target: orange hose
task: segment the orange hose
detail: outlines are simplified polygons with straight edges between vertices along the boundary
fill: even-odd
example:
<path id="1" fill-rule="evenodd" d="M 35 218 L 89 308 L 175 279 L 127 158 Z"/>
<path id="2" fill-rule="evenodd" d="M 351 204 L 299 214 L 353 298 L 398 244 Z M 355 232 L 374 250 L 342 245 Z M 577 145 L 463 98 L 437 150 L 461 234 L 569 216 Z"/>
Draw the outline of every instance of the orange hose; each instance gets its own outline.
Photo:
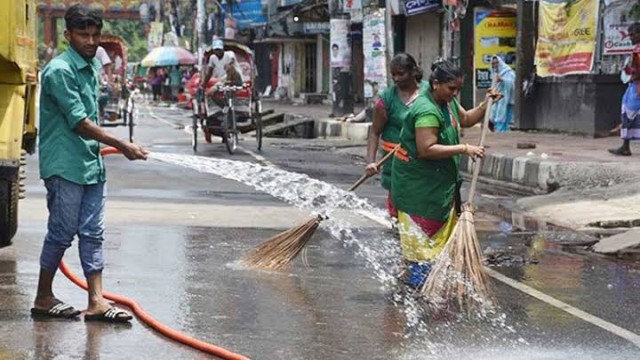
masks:
<path id="1" fill-rule="evenodd" d="M 249 360 L 249 358 L 239 354 L 234 353 L 225 349 L 196 339 L 173 329 L 161 323 L 147 313 L 133 300 L 123 296 L 104 292 L 103 294 L 104 298 L 114 301 L 122 305 L 129 307 L 138 318 L 140 320 L 161 334 L 171 339 L 198 350 L 228 360 Z M 78 286 L 86 290 L 88 289 L 87 283 L 73 274 L 65 263 L 62 260 L 59 265 L 59 269 L 67 278 Z M 101 155 L 117 154 L 119 151 L 112 147 L 101 148 Z"/>
<path id="2" fill-rule="evenodd" d="M 119 154 L 120 152 L 117 148 L 109 146 L 110 147 L 105 147 L 100 150 L 100 153 L 102 156 L 115 154 Z"/>

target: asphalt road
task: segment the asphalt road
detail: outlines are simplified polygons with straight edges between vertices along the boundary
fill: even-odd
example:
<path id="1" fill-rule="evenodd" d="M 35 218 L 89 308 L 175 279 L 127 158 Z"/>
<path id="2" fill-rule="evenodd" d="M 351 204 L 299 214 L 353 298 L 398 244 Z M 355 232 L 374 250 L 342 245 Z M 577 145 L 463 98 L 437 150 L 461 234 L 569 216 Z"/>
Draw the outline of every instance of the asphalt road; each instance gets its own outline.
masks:
<path id="1" fill-rule="evenodd" d="M 579 251 L 568 251 L 559 242 L 580 240 L 582 236 L 511 212 L 512 197 L 496 188 L 482 188 L 476 224 L 483 247 L 506 253 L 517 263 L 491 268 L 497 274 L 491 278 L 499 309 L 478 318 L 427 318 L 392 298 L 403 291 L 380 278 L 391 272 L 384 257 L 370 255 L 388 250 L 379 246 L 394 235 L 380 224 L 347 211 L 337 213 L 343 223 L 328 222 L 321 227 L 308 247 L 309 268 L 299 262 L 283 273 L 246 269 L 240 261 L 253 247 L 269 237 L 304 221 L 309 213 L 233 180 L 154 160 L 132 163 L 117 155 L 107 158 L 109 193 L 107 216 L 105 290 L 135 299 L 152 316 L 174 329 L 255 359 L 640 359 L 639 266 L 589 255 Z M 82 321 L 35 321 L 29 315 L 37 282 L 39 249 L 46 229 L 45 189 L 38 179 L 36 155 L 29 158 L 27 197 L 21 204 L 20 228 L 13 245 L 0 251 L 0 359 L 202 359 L 210 357 L 162 337 L 135 319 L 130 326 L 86 323 Z M 201 144 L 198 156 L 272 164 L 282 169 L 302 173 L 345 189 L 360 176 L 364 162 L 343 150 L 354 145 L 344 141 L 289 139 L 267 139 L 259 156 L 241 151 L 230 157 L 221 143 Z M 151 112 L 142 107 L 135 138 L 153 152 L 191 154 L 190 135 L 183 129 L 190 119 L 178 110 L 155 108 Z M 86 307 L 86 294 L 60 274 L 53 285 L 57 296 L 79 308 Z M 356 192 L 376 207 L 382 207 L 385 196 L 375 178 Z M 64 258 L 74 271 L 81 272 L 75 246 Z M 240 144 L 249 151 L 255 151 L 255 140 L 247 136 Z M 536 260 L 535 264 L 518 264 L 517 259 Z M 115 133 L 125 136 L 126 128 L 113 128 Z M 241 170 L 229 167 L 229 176 Z"/>

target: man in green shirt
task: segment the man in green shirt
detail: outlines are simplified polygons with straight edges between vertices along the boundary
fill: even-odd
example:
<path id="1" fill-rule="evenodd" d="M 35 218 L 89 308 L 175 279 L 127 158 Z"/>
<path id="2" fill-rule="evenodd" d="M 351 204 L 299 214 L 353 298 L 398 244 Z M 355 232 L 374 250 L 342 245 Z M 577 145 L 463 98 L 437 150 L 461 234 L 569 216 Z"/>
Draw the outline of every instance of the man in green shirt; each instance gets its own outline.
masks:
<path id="1" fill-rule="evenodd" d="M 35 316 L 63 318 L 75 318 L 81 312 L 56 298 L 52 290 L 53 278 L 66 249 L 70 247 L 74 236 L 78 236 L 80 259 L 88 285 L 88 307 L 85 313 L 85 320 L 95 320 L 113 322 L 125 322 L 133 319 L 127 312 L 113 307 L 103 298 L 102 289 L 104 215 L 106 174 L 100 151 L 100 142 L 115 147 L 131 160 L 146 159 L 148 153 L 138 145 L 123 141 L 103 131 L 98 125 L 98 96 L 100 63 L 94 58 L 99 43 L 102 25 L 102 20 L 96 11 L 82 5 L 73 5 L 65 14 L 66 29 L 64 34 L 70 45 L 69 49 L 49 63 L 42 73 L 40 109 L 40 136 L 39 141 L 40 173 L 47 189 L 47 204 L 49 211 L 48 226 L 40 258 L 40 272 L 36 298 L 31 312 Z"/>

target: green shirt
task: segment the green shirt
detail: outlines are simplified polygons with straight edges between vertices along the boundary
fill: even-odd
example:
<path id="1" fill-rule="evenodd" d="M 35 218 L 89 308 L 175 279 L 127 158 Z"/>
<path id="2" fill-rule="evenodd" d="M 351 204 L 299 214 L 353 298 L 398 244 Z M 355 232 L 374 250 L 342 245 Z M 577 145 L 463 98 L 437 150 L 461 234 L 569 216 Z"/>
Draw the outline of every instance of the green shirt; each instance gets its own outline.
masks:
<path id="1" fill-rule="evenodd" d="M 383 141 L 395 144 L 399 143 L 401 129 L 404 121 L 408 115 L 410 107 L 405 104 L 400 97 L 396 85 L 393 85 L 384 89 L 379 95 L 385 107 L 387 118 L 387 122 L 381 135 Z M 391 186 L 391 179 L 392 161 L 388 161 L 382 166 L 381 177 L 381 184 L 385 189 L 390 190 Z M 429 82 L 425 81 L 421 81 L 419 85 L 419 96 L 426 96 L 430 89 Z M 381 150 L 383 158 L 387 153 L 387 151 Z"/>
<path id="2" fill-rule="evenodd" d="M 82 185 L 95 184 L 106 180 L 105 166 L 99 152 L 99 142 L 81 137 L 74 130 L 81 121 L 88 118 L 98 124 L 98 91 L 100 63 L 96 59 L 86 60 L 70 46 L 65 52 L 51 61 L 42 72 L 41 81 L 39 150 L 41 178 L 46 179 L 57 175 L 69 181 Z"/>
<path id="3" fill-rule="evenodd" d="M 459 143 L 459 105 L 455 100 L 444 107 L 437 105 L 429 95 L 418 100 L 407 118 L 400 136 L 401 147 L 406 150 L 410 161 L 403 161 L 397 158 L 393 160 L 392 179 L 392 195 L 394 203 L 399 210 L 412 215 L 416 215 L 428 219 L 443 221 L 447 219 L 453 204 L 454 195 L 459 175 L 459 155 L 447 159 L 437 160 L 417 159 L 416 128 L 425 127 L 438 127 L 438 144 L 447 145 L 455 145 Z"/>

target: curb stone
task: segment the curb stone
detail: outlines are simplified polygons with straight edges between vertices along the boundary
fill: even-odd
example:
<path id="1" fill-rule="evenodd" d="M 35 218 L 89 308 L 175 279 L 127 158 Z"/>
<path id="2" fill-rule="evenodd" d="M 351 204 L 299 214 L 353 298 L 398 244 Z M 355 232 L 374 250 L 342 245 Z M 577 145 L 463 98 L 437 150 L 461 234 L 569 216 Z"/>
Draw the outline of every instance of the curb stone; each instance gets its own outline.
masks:
<path id="1" fill-rule="evenodd" d="M 557 169 L 560 164 L 556 162 L 529 157 L 511 157 L 505 154 L 498 153 L 486 154 L 483 161 L 480 175 L 491 179 L 513 183 L 527 187 L 538 189 L 548 192 L 555 190 L 558 186 L 557 179 Z M 461 170 L 468 173 L 472 173 L 473 169 L 473 162 L 466 156 L 461 157 Z"/>
<path id="2" fill-rule="evenodd" d="M 563 187 L 574 188 L 606 187 L 631 181 L 638 178 L 638 173 L 618 162 L 599 163 L 595 162 L 581 162 L 559 161 L 555 159 L 545 159 L 535 156 L 518 156 L 510 154 L 503 149 L 495 149 L 503 152 L 492 152 L 486 153 L 480 174 L 483 178 L 506 182 L 548 193 Z M 368 138 L 370 123 L 348 123 L 326 118 L 315 119 L 314 132 L 315 136 L 321 138 L 337 137 L 351 140 L 364 141 Z M 461 172 L 472 173 L 472 163 L 465 155 L 461 159 Z"/>

